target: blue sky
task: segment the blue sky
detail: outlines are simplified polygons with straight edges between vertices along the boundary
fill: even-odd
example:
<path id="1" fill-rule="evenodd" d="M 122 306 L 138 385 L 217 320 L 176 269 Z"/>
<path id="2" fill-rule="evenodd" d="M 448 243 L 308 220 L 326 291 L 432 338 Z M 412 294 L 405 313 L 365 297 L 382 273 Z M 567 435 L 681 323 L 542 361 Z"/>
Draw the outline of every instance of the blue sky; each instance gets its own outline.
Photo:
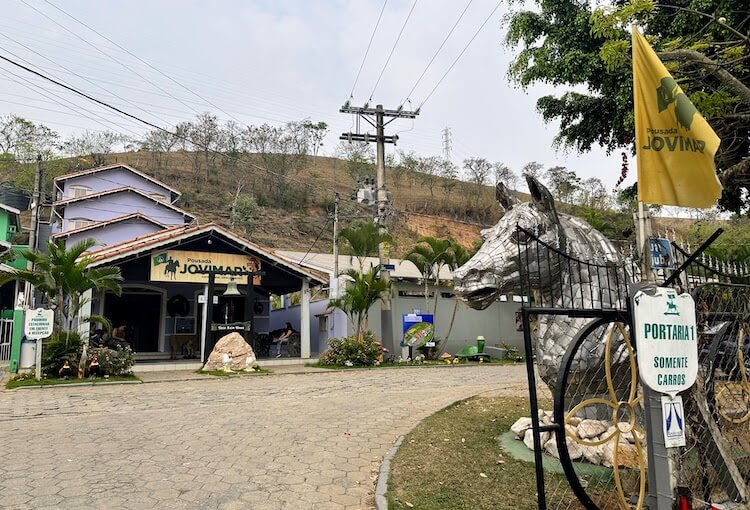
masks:
<path id="1" fill-rule="evenodd" d="M 196 112 L 210 111 L 225 120 L 229 117 L 198 97 L 204 98 L 244 123 L 279 123 L 306 118 L 328 122 L 332 130 L 322 152 L 332 153 L 339 133 L 351 129 L 351 118 L 337 111 L 348 98 L 383 0 L 175 1 L 6 0 L 0 27 L 0 52 L 10 56 L 10 52 L 50 74 L 162 126 L 192 119 Z M 441 154 L 441 129 L 450 126 L 453 138 L 452 160 L 459 165 L 464 158 L 478 156 L 505 163 L 517 172 L 528 161 L 539 161 L 546 166 L 565 165 L 583 178 L 597 176 L 611 189 L 619 176 L 619 153 L 607 157 L 601 150 L 585 155 L 556 151 L 552 145 L 556 127 L 545 124 L 535 109 L 536 97 L 554 90 L 542 87 L 523 91 L 510 84 L 505 74 L 515 49 L 504 46 L 501 19 L 508 11 L 505 1 L 426 104 L 416 121 L 396 121 L 389 127 L 400 134 L 399 148 L 425 155 Z M 109 129 L 132 135 L 146 129 L 41 83 L 4 63 L 0 65 L 0 113 L 15 113 L 50 126 L 65 135 L 85 129 Z M 468 2 L 464 1 L 419 0 L 371 101 L 395 108 L 407 93 Z M 367 101 L 414 0 L 389 0 L 353 97 L 354 105 Z M 453 34 L 411 97 L 411 108 L 419 105 L 495 6 L 496 0 L 474 0 Z M 91 26 L 173 79 L 169 80 L 56 10 L 54 5 Z"/>

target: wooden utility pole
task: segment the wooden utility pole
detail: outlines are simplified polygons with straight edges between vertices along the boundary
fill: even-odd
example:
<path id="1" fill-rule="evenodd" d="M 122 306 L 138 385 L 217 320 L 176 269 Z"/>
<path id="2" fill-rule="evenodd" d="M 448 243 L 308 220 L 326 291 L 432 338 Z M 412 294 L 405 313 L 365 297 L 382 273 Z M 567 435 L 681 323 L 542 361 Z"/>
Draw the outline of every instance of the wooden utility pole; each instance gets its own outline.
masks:
<path id="1" fill-rule="evenodd" d="M 333 280 L 336 284 L 331 287 L 331 297 L 335 299 L 339 297 L 339 257 L 338 234 L 338 220 L 339 194 L 335 193 L 333 217 L 333 249 L 334 263 Z"/>
<path id="2" fill-rule="evenodd" d="M 348 102 L 340 109 L 340 113 L 349 113 L 357 116 L 357 133 L 344 133 L 340 136 L 340 140 L 355 142 L 376 143 L 377 216 L 376 221 L 381 232 L 387 232 L 388 197 L 386 187 L 385 164 L 385 143 L 391 143 L 395 145 L 398 139 L 397 135 L 385 136 L 385 126 L 397 118 L 416 118 L 420 111 L 407 111 L 400 108 L 395 110 L 385 110 L 382 105 L 378 105 L 373 109 L 366 105 L 362 107 L 353 107 Z M 395 353 L 397 345 L 394 341 L 392 311 L 390 293 L 384 293 L 382 297 L 381 312 L 381 339 L 383 344 L 391 353 Z M 385 281 L 390 281 L 390 271 L 384 267 L 390 263 L 390 248 L 382 242 L 379 246 L 379 260 L 381 267 L 381 278 Z M 359 133 L 360 119 L 364 120 L 375 128 L 376 132 L 374 136 L 368 133 Z M 389 122 L 384 122 L 386 117 L 390 118 Z"/>
<path id="3" fill-rule="evenodd" d="M 42 160 L 41 155 L 37 155 L 36 168 L 34 183 L 34 187 L 32 195 L 31 214 L 31 221 L 29 239 L 29 250 L 35 253 L 38 249 L 38 241 L 39 219 L 41 206 L 43 177 Z M 24 307 L 33 308 L 33 288 L 27 281 L 24 288 Z M 27 270 L 33 270 L 33 264 L 28 261 L 27 266 Z"/>

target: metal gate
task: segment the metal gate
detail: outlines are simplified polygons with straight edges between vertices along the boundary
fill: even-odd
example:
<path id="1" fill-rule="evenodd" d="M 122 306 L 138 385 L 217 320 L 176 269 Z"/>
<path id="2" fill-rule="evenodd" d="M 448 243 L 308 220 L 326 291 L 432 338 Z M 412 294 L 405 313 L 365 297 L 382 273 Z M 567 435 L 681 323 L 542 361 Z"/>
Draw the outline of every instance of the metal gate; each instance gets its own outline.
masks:
<path id="1" fill-rule="evenodd" d="M 13 319 L 4 319 L 0 319 L 0 363 L 10 361 L 11 347 L 13 328 Z"/>
<path id="2" fill-rule="evenodd" d="M 522 310 L 531 409 L 533 434 L 539 509 L 639 509 L 654 505 L 648 498 L 648 464 L 646 400 L 639 382 L 635 341 L 629 336 L 632 329 L 627 287 L 640 281 L 640 261 L 623 259 L 616 263 L 602 264 L 578 259 L 542 241 L 532 232 L 520 228 L 516 238 L 525 241 L 519 248 L 522 288 L 529 301 Z M 720 232 L 691 254 L 674 243 L 676 268 L 656 274 L 657 284 L 692 294 L 696 302 L 699 333 L 699 381 L 684 395 L 688 446 L 671 450 L 676 484 L 696 502 L 721 503 L 747 501 L 747 481 L 750 475 L 750 279 L 736 267 L 709 261 L 702 253 Z M 542 459 L 550 454 L 558 458 L 565 477 L 546 474 Z M 543 393 L 544 382 L 552 398 L 550 404 Z"/>

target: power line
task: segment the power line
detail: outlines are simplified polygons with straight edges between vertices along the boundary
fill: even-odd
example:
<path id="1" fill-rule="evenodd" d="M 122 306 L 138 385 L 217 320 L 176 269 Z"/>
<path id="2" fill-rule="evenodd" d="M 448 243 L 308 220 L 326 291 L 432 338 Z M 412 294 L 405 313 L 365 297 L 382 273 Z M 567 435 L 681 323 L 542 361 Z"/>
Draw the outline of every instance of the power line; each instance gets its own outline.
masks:
<path id="1" fill-rule="evenodd" d="M 155 67 L 146 61 L 131 52 L 114 41 L 93 28 L 70 14 L 57 6 L 48 0 L 44 0 L 46 3 L 88 29 L 98 35 L 129 55 L 177 85 L 200 99 L 209 105 L 215 108 L 229 117 L 242 124 L 245 124 L 243 122 L 209 100 L 200 95 Z"/>
<path id="2" fill-rule="evenodd" d="M 70 91 L 95 103 L 110 109 L 125 116 L 176 138 L 187 142 L 207 152 L 248 164 L 250 166 L 267 174 L 276 176 L 287 181 L 294 182 L 302 186 L 313 188 L 328 190 L 321 187 L 302 180 L 292 178 L 288 176 L 263 167 L 250 161 L 244 160 L 240 156 L 229 155 L 211 148 L 193 140 L 186 136 L 171 131 L 107 103 L 61 82 L 0 54 L 0 59 L 9 63 L 46 80 L 60 87 Z"/>
<path id="3" fill-rule="evenodd" d="M 148 113 L 147 111 L 128 100 L 111 91 L 108 91 L 101 86 L 96 84 L 87 78 L 73 71 L 59 63 L 54 61 L 45 55 L 36 51 L 20 42 L 16 41 L 3 33 L 0 33 L 2 36 L 11 42 L 16 44 L 41 57 L 55 65 L 67 71 L 77 77 L 109 93 L 119 99 L 128 103 L 146 113 Z M 167 122 L 166 120 L 152 113 L 154 116 L 163 122 Z M 43 69 L 40 65 L 36 67 Z M 9 53 L 14 54 L 6 49 Z"/>
<path id="4" fill-rule="evenodd" d="M 422 101 L 417 110 L 421 109 L 423 105 L 427 102 L 455 65 L 467 50 L 471 44 L 491 18 L 502 2 L 501 0 L 493 9 L 471 38 L 463 49 L 459 54 L 440 79 L 423 101 Z"/>
<path id="5" fill-rule="evenodd" d="M 181 103 L 186 107 L 190 109 L 196 114 L 201 113 L 196 110 L 158 85 L 142 75 L 121 61 L 113 57 L 94 44 L 82 37 L 31 5 L 25 0 L 18 0 L 22 3 L 44 17 L 85 43 L 117 63 L 129 71 L 163 92 L 176 101 Z"/>
<path id="6" fill-rule="evenodd" d="M 128 128 L 115 123 L 99 114 L 74 103 L 53 92 L 46 89 L 4 68 L 0 68 L 0 71 L 10 80 L 19 85 L 24 86 L 18 80 L 21 80 L 31 87 L 38 89 L 38 93 L 58 104 L 76 113 L 80 116 L 92 121 L 102 126 L 106 129 L 111 129 L 111 126 L 103 123 L 108 122 L 135 135 L 135 132 Z M 84 113 L 81 113 L 81 110 L 99 118 L 101 121 Z M 19 78 L 17 80 L 12 77 Z"/>
<path id="7" fill-rule="evenodd" d="M 371 101 L 374 94 L 393 54 L 401 37 L 418 1 L 419 0 L 414 0 L 411 8 L 407 16 L 395 41 L 387 59 L 381 71 L 370 95 L 369 101 Z"/>
<path id="8" fill-rule="evenodd" d="M 424 69 L 419 77 L 416 81 L 407 95 L 405 100 L 401 101 L 402 105 L 411 98 L 411 94 L 412 94 L 424 76 L 454 31 L 474 0 L 469 0 L 467 4 L 450 30 Z"/>
<path id="9" fill-rule="evenodd" d="M 379 25 L 383 15 L 386 6 L 389 0 L 385 0 L 382 7 L 378 18 L 372 33 L 365 53 L 359 69 L 357 74 L 349 97 L 353 99 L 353 94 L 361 74 L 364 65 L 367 57 L 369 53 L 374 37 Z"/>

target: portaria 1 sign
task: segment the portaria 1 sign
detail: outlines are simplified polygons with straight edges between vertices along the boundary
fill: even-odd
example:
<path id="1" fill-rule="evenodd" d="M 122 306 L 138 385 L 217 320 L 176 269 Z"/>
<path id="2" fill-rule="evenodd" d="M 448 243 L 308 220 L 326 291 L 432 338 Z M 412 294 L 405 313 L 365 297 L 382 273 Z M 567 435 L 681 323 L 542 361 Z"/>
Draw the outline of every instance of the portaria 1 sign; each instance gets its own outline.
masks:
<path id="1" fill-rule="evenodd" d="M 634 307 L 633 311 L 636 336 L 638 366 L 642 382 L 655 391 L 667 394 L 674 398 L 677 393 L 689 388 L 694 384 L 698 370 L 698 356 L 695 306 L 693 298 L 687 294 L 678 295 L 671 289 L 656 288 L 653 293 L 638 290 L 633 299 Z"/>

